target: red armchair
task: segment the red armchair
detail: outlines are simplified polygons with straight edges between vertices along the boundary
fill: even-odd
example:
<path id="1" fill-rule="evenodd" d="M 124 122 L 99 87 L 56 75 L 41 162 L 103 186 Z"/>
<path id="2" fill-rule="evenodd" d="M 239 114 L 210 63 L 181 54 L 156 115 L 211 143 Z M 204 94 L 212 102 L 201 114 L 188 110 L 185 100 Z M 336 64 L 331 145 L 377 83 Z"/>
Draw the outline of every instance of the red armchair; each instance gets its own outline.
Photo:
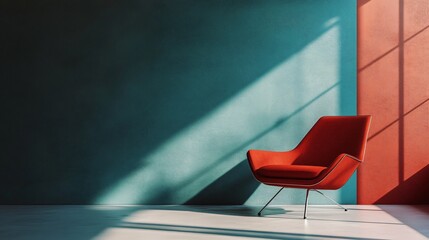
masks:
<path id="1" fill-rule="evenodd" d="M 248 150 L 247 156 L 252 172 L 256 179 L 262 183 L 268 185 L 281 187 L 279 190 L 258 213 L 259 217 L 265 208 L 285 187 L 292 188 L 302 188 L 307 190 L 304 211 L 304 220 L 307 216 L 307 211 L 309 191 L 313 190 L 323 195 L 347 211 L 347 209 L 317 190 L 324 189 L 335 190 L 341 188 L 348 180 L 363 160 L 368 134 L 370 124 L 371 116 L 326 116 L 320 118 L 293 151 L 279 152 L 256 150 Z"/>

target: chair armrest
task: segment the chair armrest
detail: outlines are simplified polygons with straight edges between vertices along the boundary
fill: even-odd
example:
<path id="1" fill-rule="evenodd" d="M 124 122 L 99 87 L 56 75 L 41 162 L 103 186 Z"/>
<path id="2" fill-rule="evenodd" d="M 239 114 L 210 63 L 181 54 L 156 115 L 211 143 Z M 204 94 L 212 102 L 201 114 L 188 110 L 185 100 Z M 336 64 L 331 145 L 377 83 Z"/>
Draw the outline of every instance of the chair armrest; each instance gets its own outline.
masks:
<path id="1" fill-rule="evenodd" d="M 348 154 L 343 153 L 338 156 L 327 169 L 322 180 L 318 183 L 316 188 L 321 189 L 330 189 L 334 190 L 339 188 L 343 186 L 349 179 L 353 175 L 354 171 L 358 168 L 362 160 Z"/>
<path id="2" fill-rule="evenodd" d="M 354 160 L 360 163 L 364 162 L 363 161 L 359 159 L 358 158 L 348 154 L 344 154 L 345 156 Z"/>
<path id="3" fill-rule="evenodd" d="M 341 153 L 343 154 L 338 155 L 335 159 L 327 168 L 328 171 L 330 171 L 334 168 L 339 164 L 344 161 L 349 161 L 353 162 L 354 161 L 360 164 L 363 161 L 351 155 L 345 153 Z"/>

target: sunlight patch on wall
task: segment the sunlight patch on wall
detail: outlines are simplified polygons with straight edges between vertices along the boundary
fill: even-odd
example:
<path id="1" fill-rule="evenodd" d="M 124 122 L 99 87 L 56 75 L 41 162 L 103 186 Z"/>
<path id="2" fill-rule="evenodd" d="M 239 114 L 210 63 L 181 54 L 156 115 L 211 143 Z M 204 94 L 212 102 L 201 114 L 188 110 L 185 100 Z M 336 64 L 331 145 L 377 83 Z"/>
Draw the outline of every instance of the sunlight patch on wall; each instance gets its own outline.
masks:
<path id="1" fill-rule="evenodd" d="M 155 202 L 159 204 L 176 204 L 185 202 L 197 194 L 211 183 L 245 159 L 247 150 L 251 148 L 282 150 L 293 148 L 321 115 L 339 115 L 339 90 L 336 86 L 339 81 L 338 77 L 339 59 L 338 27 L 334 26 L 300 51 L 274 68 L 238 94 L 168 140 L 148 155 L 143 158 L 141 166 L 110 188 L 101 193 L 94 203 L 99 204 L 146 204 Z M 260 186 L 245 204 L 259 204 L 266 200 L 268 188 Z M 296 197 L 280 198 L 282 204 L 299 202 Z M 279 125 L 275 125 L 280 121 L 284 121 Z M 321 95 L 326 89 L 330 90 Z"/>

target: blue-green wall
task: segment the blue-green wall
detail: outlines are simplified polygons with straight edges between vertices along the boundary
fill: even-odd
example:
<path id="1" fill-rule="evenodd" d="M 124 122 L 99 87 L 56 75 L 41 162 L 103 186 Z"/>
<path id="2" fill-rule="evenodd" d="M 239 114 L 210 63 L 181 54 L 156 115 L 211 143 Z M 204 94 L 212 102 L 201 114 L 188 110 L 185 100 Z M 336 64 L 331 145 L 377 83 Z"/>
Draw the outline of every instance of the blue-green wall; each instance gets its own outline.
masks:
<path id="1" fill-rule="evenodd" d="M 0 2 L 1 52 L 1 130 L 0 204 L 80 204 L 103 203 L 128 204 L 263 204 L 276 189 L 272 187 L 261 186 L 254 180 L 244 159 L 246 151 L 251 148 L 282 150 L 293 148 L 321 115 L 350 115 L 356 112 L 356 1 L 332 0 L 258 0 L 192 1 L 188 0 L 114 1 L 11 1 Z M 328 193 L 343 203 L 355 203 L 356 185 L 354 177 L 342 190 Z M 303 203 L 303 190 L 287 190 L 273 204 Z M 328 203 L 316 195 L 309 203 Z"/>

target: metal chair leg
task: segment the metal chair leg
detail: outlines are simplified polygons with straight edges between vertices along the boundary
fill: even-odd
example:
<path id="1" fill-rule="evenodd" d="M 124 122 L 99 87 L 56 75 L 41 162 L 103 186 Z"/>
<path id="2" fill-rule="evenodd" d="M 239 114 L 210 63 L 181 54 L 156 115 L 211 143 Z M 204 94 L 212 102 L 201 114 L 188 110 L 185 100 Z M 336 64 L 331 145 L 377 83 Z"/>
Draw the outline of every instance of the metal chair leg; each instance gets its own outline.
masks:
<path id="1" fill-rule="evenodd" d="M 348 209 L 344 207 L 337 202 L 331 198 L 327 196 L 323 193 L 318 190 L 314 189 L 314 191 L 318 192 L 320 194 L 331 201 L 337 205 L 341 208 L 345 210 L 346 211 L 348 211 Z"/>
<path id="2" fill-rule="evenodd" d="M 307 211 L 308 203 L 309 193 L 310 189 L 307 189 L 306 194 L 305 204 L 304 213 L 304 219 L 308 218 L 307 217 Z"/>
<path id="3" fill-rule="evenodd" d="M 262 211 L 266 208 L 273 199 L 285 188 L 283 186 L 268 202 L 269 203 L 265 203 L 267 204 L 258 212 L 258 216 L 261 216 Z"/>

